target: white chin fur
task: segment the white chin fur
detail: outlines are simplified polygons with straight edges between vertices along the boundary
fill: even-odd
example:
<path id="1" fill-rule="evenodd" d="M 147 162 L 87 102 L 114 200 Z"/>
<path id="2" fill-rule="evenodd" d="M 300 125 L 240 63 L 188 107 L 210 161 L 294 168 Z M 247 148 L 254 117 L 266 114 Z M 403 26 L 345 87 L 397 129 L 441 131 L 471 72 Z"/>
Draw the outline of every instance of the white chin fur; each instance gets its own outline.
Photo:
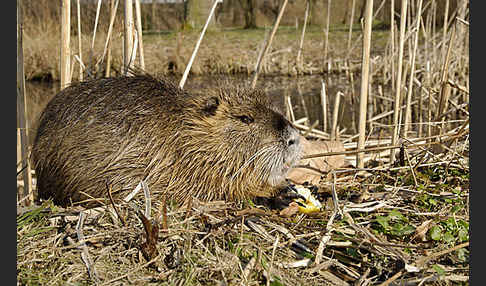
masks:
<path id="1" fill-rule="evenodd" d="M 286 169 L 286 170 L 275 171 L 270 174 L 267 181 L 270 186 L 278 186 L 284 181 L 289 170 L 290 169 Z"/>
<path id="2" fill-rule="evenodd" d="M 278 186 L 283 182 L 284 182 L 288 173 L 293 166 L 299 162 L 301 154 L 301 147 L 302 146 L 298 145 L 292 148 L 294 149 L 290 151 L 290 155 L 287 159 L 285 165 L 282 165 L 278 168 L 273 169 L 270 174 L 267 180 L 267 181 L 270 186 Z"/>

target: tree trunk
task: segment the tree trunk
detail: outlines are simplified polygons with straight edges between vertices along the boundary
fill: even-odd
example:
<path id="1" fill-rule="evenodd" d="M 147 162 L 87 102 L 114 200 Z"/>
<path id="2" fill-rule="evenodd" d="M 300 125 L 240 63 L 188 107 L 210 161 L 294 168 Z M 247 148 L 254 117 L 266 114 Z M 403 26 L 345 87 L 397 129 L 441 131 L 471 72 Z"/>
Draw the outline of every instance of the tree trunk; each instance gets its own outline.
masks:
<path id="1" fill-rule="evenodd" d="M 256 22 L 256 2 L 253 1 L 255 0 L 239 0 L 240 4 L 244 11 L 245 24 L 244 29 L 252 29 L 257 27 Z"/>

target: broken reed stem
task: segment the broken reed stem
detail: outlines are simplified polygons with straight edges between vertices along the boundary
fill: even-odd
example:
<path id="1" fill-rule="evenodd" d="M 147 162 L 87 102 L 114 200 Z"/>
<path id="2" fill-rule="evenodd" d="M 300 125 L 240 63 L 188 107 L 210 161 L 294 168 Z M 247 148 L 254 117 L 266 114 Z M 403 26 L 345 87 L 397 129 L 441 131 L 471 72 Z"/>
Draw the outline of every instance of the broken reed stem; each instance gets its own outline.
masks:
<path id="1" fill-rule="evenodd" d="M 299 49 L 297 55 L 297 64 L 300 70 L 304 69 L 303 68 L 302 52 L 304 39 L 305 33 L 306 28 L 307 24 L 308 17 L 310 5 L 310 0 L 307 0 L 306 3 L 306 7 L 304 19 L 304 22 L 301 35 Z"/>
<path id="2" fill-rule="evenodd" d="M 417 260 L 416 263 L 417 266 L 421 267 L 425 266 L 426 263 L 431 260 L 446 254 L 459 249 L 461 248 L 468 247 L 469 245 L 469 241 L 462 243 L 451 248 L 441 251 L 434 253 L 428 256 L 423 257 Z"/>
<path id="3" fill-rule="evenodd" d="M 327 60 L 328 66 L 328 74 L 330 71 L 330 63 L 328 60 L 328 49 L 329 43 L 328 45 L 329 35 L 330 20 L 331 6 L 331 0 L 328 0 L 327 11 L 326 25 L 325 34 L 324 52 L 324 56 L 323 57 L 326 62 Z"/>
<path id="4" fill-rule="evenodd" d="M 124 42 L 123 51 L 124 67 L 123 74 L 128 75 L 131 67 L 130 64 L 131 56 L 133 52 L 133 9 L 132 0 L 124 0 Z"/>
<path id="5" fill-rule="evenodd" d="M 77 22 L 78 42 L 78 55 L 80 64 L 79 65 L 79 81 L 83 81 L 83 65 L 81 64 L 82 62 L 82 45 L 81 36 L 82 32 L 81 29 L 80 4 L 80 0 L 77 0 Z"/>
<path id="6" fill-rule="evenodd" d="M 285 96 L 286 99 L 285 104 L 286 102 L 287 111 L 289 116 L 289 120 L 292 122 L 295 122 L 295 117 L 293 111 L 290 95 L 287 93 Z"/>
<path id="7" fill-rule="evenodd" d="M 436 115 L 436 120 L 440 119 L 441 114 L 447 109 L 449 97 L 450 97 L 451 87 L 448 83 L 448 75 L 449 63 L 453 41 L 455 34 L 456 26 L 454 25 L 451 33 L 448 50 L 443 63 L 441 79 L 441 86 L 439 103 L 437 108 Z M 441 124 L 439 130 L 435 129 L 438 134 L 441 134 L 443 129 L 443 124 Z"/>
<path id="8" fill-rule="evenodd" d="M 99 16 L 101 5 L 101 0 L 98 0 L 97 8 L 96 13 L 95 22 L 94 27 L 92 40 L 91 45 L 91 53 L 93 56 L 94 52 L 94 46 L 96 34 L 98 24 Z"/>
<path id="9" fill-rule="evenodd" d="M 97 65 L 104 60 L 105 56 L 107 54 L 106 70 L 105 76 L 107 77 L 110 75 L 111 59 L 111 37 L 115 18 L 119 0 L 117 0 L 114 2 L 115 0 L 110 0 L 111 4 L 110 22 L 107 37 L 105 43 L 103 54 L 103 55 L 97 63 L 96 65 Z M 108 56 L 107 53 L 108 51 Z"/>
<path id="10" fill-rule="evenodd" d="M 401 276 L 404 272 L 403 270 L 402 270 L 398 272 L 384 282 L 378 285 L 381 286 L 386 286 L 390 285 L 390 284 Z"/>
<path id="11" fill-rule="evenodd" d="M 444 18 L 442 34 L 442 39 L 441 56 L 444 60 L 445 59 L 446 51 L 446 44 L 447 32 L 447 28 L 449 12 L 449 0 L 446 0 L 445 5 L 444 14 Z"/>
<path id="12" fill-rule="evenodd" d="M 22 173 L 24 185 L 23 198 L 25 206 L 29 206 L 33 202 L 32 181 L 31 169 L 29 157 L 29 135 L 28 122 L 26 119 L 26 107 L 25 82 L 23 52 L 23 20 L 20 5 L 18 0 L 17 5 L 17 117 L 20 133 L 20 142 L 16 142 L 21 146 L 20 158 L 18 159 L 22 162 L 25 162 Z"/>
<path id="13" fill-rule="evenodd" d="M 331 152 L 321 153 L 306 155 L 301 157 L 302 160 L 307 159 L 330 156 L 339 155 L 352 155 L 360 153 L 381 151 L 401 148 L 404 145 L 391 145 L 375 147 L 345 151 Z M 443 144 L 448 141 L 458 138 L 467 134 L 470 131 L 457 131 L 456 134 L 448 136 L 440 141 L 422 143 L 418 144 L 412 144 L 404 146 L 407 148 L 411 148 L 427 146 L 439 144 Z M 422 140 L 440 138 L 445 135 L 438 135 L 424 138 L 418 138 Z"/>
<path id="14" fill-rule="evenodd" d="M 114 21 L 116 12 L 118 5 L 119 0 L 116 0 L 116 4 L 115 5 L 115 0 L 110 0 L 110 5 L 109 9 L 110 13 L 110 21 L 107 38 L 106 40 L 102 58 L 101 57 L 101 61 L 103 61 L 106 53 L 107 60 L 106 63 L 105 73 L 105 77 L 109 77 L 110 76 L 111 68 L 111 35 Z"/>
<path id="15" fill-rule="evenodd" d="M 61 0 L 61 44 L 60 67 L 60 88 L 61 90 L 67 86 L 71 82 L 70 73 L 70 20 L 70 0 Z"/>
<path id="16" fill-rule="evenodd" d="M 398 64 L 397 78 L 396 79 L 397 83 L 395 85 L 395 95 L 394 110 L 393 123 L 394 125 L 392 135 L 392 145 L 397 145 L 398 138 L 399 118 L 400 95 L 401 89 L 402 72 L 403 64 L 403 55 L 405 35 L 405 29 L 407 10 L 407 0 L 402 0 L 401 4 L 400 29 L 399 53 Z M 395 149 L 390 149 L 390 163 L 393 163 L 395 160 Z"/>
<path id="17" fill-rule="evenodd" d="M 323 79 L 321 79 L 321 94 L 320 92 L 321 98 L 321 103 L 323 115 L 323 131 L 326 132 L 327 132 L 327 101 L 326 88 L 325 83 Z"/>
<path id="18" fill-rule="evenodd" d="M 200 36 L 197 42 L 190 59 L 187 65 L 183 75 L 179 84 L 179 87 L 182 89 L 184 85 L 187 78 L 189 72 L 191 68 L 196 55 L 203 38 L 212 16 L 213 15 L 215 10 L 218 3 L 222 2 L 222 0 L 215 0 L 212 7 L 208 17 L 202 31 L 201 30 Z"/>
<path id="19" fill-rule="evenodd" d="M 426 64 L 426 87 L 428 91 L 428 102 L 427 119 L 428 121 L 432 121 L 432 99 L 431 88 L 432 90 L 431 83 L 431 78 L 430 65 L 430 61 L 427 61 Z M 432 126 L 430 125 L 428 125 L 427 130 L 427 135 L 429 138 L 432 134 Z"/>
<path id="20" fill-rule="evenodd" d="M 373 0 L 367 0 L 366 4 L 365 17 L 365 22 L 363 42 L 362 57 L 361 89 L 360 98 L 359 128 L 358 149 L 364 148 L 366 132 L 366 119 L 367 105 L 368 93 L 369 81 L 370 59 L 371 36 L 372 24 Z M 357 168 L 364 168 L 364 153 L 358 153 L 356 158 L 357 162 Z"/>
<path id="21" fill-rule="evenodd" d="M 142 188 L 144 192 L 145 202 L 145 210 L 144 214 L 146 218 L 150 220 L 151 216 L 151 200 L 149 188 L 144 180 L 142 180 Z"/>
<path id="22" fill-rule="evenodd" d="M 92 259 L 90 255 L 87 247 L 85 238 L 83 232 L 83 227 L 85 218 L 85 214 L 82 210 L 81 212 L 80 210 L 79 217 L 76 227 L 76 231 L 78 239 L 78 242 L 80 242 L 80 244 L 77 248 L 81 250 L 81 257 L 87 269 L 90 278 L 97 284 L 100 282 L 97 272 Z"/>
<path id="23" fill-rule="evenodd" d="M 309 128 L 302 134 L 303 137 L 307 137 L 317 126 L 319 122 L 317 119 L 313 124 L 311 124 Z"/>
<path id="24" fill-rule="evenodd" d="M 140 64 L 140 68 L 145 71 L 144 52 L 143 48 L 142 31 L 142 26 L 140 2 L 140 0 L 135 0 L 136 20 L 136 27 L 138 39 L 139 55 Z"/>
<path id="25" fill-rule="evenodd" d="M 261 69 L 262 64 L 262 60 L 266 55 L 267 54 L 272 42 L 278 27 L 284 11 L 287 4 L 288 0 L 284 0 L 284 1 L 281 7 L 278 15 L 274 24 L 269 38 L 266 42 L 263 51 L 257 61 L 257 63 L 254 75 L 252 80 L 251 87 L 252 89 L 255 88 L 259 73 Z"/>
<path id="26" fill-rule="evenodd" d="M 105 184 L 107 189 L 108 195 L 111 203 L 118 217 L 122 223 L 122 224 L 125 228 L 126 224 L 126 222 L 124 218 L 124 217 L 121 216 L 119 211 L 115 204 L 114 200 L 111 193 L 112 189 L 112 185 L 108 183 L 108 180 Z"/>
<path id="27" fill-rule="evenodd" d="M 403 136 L 407 138 L 407 133 L 410 126 L 409 125 L 411 121 L 411 106 L 413 86 L 415 71 L 415 65 L 417 50 L 420 27 L 421 19 L 422 4 L 423 0 L 419 0 L 418 5 L 418 10 L 416 18 L 416 22 L 413 47 L 411 58 L 411 67 L 406 102 L 405 119 L 403 129 Z"/>
<path id="28" fill-rule="evenodd" d="M 352 31 L 354 19 L 355 8 L 355 4 L 356 0 L 352 0 L 351 15 L 350 14 L 349 26 L 348 37 L 347 50 L 347 54 L 346 58 L 349 58 L 351 51 L 351 47 Z"/>
<path id="29" fill-rule="evenodd" d="M 303 94 L 302 93 L 299 82 L 297 80 L 296 86 L 298 97 L 300 100 L 303 111 L 306 118 L 310 118 L 309 115 L 308 111 Z M 303 123 L 307 125 L 308 120 Z"/>
<path id="30" fill-rule="evenodd" d="M 337 133 L 338 123 L 339 107 L 340 103 L 340 99 L 342 92 L 340 92 L 340 91 L 336 93 L 335 102 L 334 100 L 333 117 L 331 133 L 331 140 L 337 140 L 338 132 Z"/>
<path id="31" fill-rule="evenodd" d="M 134 64 L 137 52 L 138 42 L 138 34 L 136 29 L 135 29 L 131 31 L 133 31 L 133 40 L 132 53 L 130 56 L 129 66 L 133 66 Z"/>

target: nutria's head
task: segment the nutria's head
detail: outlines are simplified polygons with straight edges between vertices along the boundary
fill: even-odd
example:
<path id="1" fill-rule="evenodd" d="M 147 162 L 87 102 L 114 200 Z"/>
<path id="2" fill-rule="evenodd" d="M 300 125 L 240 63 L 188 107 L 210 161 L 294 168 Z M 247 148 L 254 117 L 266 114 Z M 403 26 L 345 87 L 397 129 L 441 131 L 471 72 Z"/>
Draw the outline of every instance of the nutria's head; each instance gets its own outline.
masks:
<path id="1" fill-rule="evenodd" d="M 276 111 L 263 91 L 256 89 L 249 89 L 241 87 L 220 88 L 217 92 L 192 98 L 194 105 L 199 107 L 199 111 L 194 114 L 187 119 L 186 129 L 188 137 L 185 141 L 185 147 L 181 152 L 189 155 L 191 163 L 185 166 L 190 170 L 184 181 L 190 186 L 196 185 L 191 193 L 202 199 L 241 199 L 254 196 L 268 196 L 273 194 L 284 180 L 288 171 L 299 159 L 300 150 L 299 133 L 283 115 Z M 201 181 L 191 181 L 196 177 Z"/>

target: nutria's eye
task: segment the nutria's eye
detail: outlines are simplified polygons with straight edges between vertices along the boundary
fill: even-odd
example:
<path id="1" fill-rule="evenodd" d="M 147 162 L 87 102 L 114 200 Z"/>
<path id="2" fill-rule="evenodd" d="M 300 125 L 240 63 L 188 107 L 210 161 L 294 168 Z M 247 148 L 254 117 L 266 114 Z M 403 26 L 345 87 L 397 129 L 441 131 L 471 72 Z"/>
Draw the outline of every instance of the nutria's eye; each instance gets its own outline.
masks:
<path id="1" fill-rule="evenodd" d="M 238 119 L 244 123 L 249 124 L 253 123 L 254 121 L 254 119 L 250 116 L 243 115 L 241 116 L 237 116 Z"/>

